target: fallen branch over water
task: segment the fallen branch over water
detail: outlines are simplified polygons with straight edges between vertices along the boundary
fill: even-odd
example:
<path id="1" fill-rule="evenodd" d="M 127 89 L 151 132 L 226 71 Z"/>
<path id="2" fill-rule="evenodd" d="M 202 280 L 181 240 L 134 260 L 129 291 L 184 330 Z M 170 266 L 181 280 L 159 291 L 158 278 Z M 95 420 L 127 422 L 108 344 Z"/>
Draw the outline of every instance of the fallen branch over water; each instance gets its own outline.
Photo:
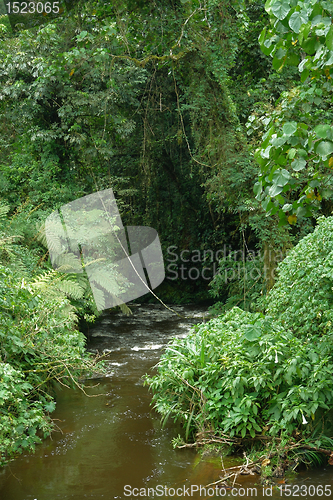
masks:
<path id="1" fill-rule="evenodd" d="M 181 445 L 177 445 L 177 448 L 194 448 L 203 446 L 209 444 L 217 443 L 220 444 L 226 444 L 230 445 L 235 444 L 239 444 L 235 441 L 230 439 L 220 438 L 222 439 L 216 438 L 212 438 L 210 439 L 204 439 L 200 441 L 197 441 L 193 443 L 186 443 Z"/>
<path id="2" fill-rule="evenodd" d="M 253 438 L 231 438 L 226 435 L 215 435 L 213 430 L 198 432 L 196 436 L 197 440 L 193 443 L 185 443 L 181 445 L 177 445 L 177 448 L 196 448 L 211 444 L 232 445 L 236 445 L 240 446 L 247 442 L 264 441 L 273 443 L 275 442 L 280 443 L 281 439 L 280 438 L 263 435 L 258 435 Z M 301 441 L 284 446 L 283 452 L 286 454 L 290 451 L 298 449 L 301 450 L 303 449 L 323 454 L 329 457 L 329 465 L 333 465 L 333 450 L 312 446 Z M 267 459 L 269 459 L 277 455 L 280 451 L 276 451 L 262 457 L 258 460 L 250 464 L 246 464 L 248 468 L 252 467 Z M 235 469 L 244 467 L 244 465 L 233 467 Z"/>
<path id="3" fill-rule="evenodd" d="M 221 435 L 219 436 L 213 434 L 213 431 L 202 431 L 196 435 L 197 439 L 194 443 L 185 443 L 181 445 L 177 445 L 177 448 L 194 448 L 203 446 L 209 444 L 215 444 L 240 445 L 250 441 L 254 442 L 255 441 L 281 442 L 280 438 L 263 435 L 258 435 L 253 438 L 231 438 L 228 436 Z M 331 450 L 313 446 L 304 443 L 300 442 L 291 444 L 290 446 L 286 446 L 285 449 L 286 452 L 292 449 L 304 449 L 317 452 L 333 458 L 333 451 Z M 208 437 L 203 436 L 208 433 Z M 210 433 L 211 437 L 209 437 Z"/>

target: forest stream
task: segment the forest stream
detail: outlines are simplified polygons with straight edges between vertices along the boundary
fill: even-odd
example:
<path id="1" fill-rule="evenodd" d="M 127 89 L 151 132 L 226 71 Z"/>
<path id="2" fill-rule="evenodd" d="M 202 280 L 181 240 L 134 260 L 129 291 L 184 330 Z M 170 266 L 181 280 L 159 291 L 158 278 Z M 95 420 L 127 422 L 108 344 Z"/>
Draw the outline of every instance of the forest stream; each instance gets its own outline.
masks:
<path id="1" fill-rule="evenodd" d="M 87 499 L 102 500 L 134 498 L 153 498 L 152 490 L 157 498 L 189 498 L 193 487 L 193 498 L 220 498 L 226 496 L 237 498 L 262 497 L 280 498 L 288 496 L 288 491 L 280 491 L 277 487 L 263 491 L 258 476 L 238 476 L 234 490 L 218 490 L 219 496 L 212 495 L 212 489 L 195 493 L 196 487 L 205 486 L 218 480 L 221 473 L 221 458 L 203 457 L 193 449 L 173 449 L 171 439 L 184 431 L 170 420 L 162 430 L 159 417 L 150 406 L 151 395 L 142 384 L 142 376 L 158 362 L 162 349 L 172 336 L 186 336 L 191 326 L 207 318 L 206 308 L 195 306 L 175 306 L 176 311 L 188 319 L 183 319 L 158 305 L 134 305 L 132 317 L 119 313 L 104 313 L 88 334 L 88 350 L 106 353 L 108 371 L 105 377 L 87 381 L 87 393 L 93 397 L 88 397 L 78 390 L 63 389 L 57 393 L 57 408 L 52 416 L 60 430 L 37 447 L 35 455 L 23 454 L 0 471 L 0 500 L 82 500 Z M 329 497 L 328 492 L 333 490 L 333 468 L 328 466 L 320 469 L 304 470 L 288 480 L 290 496 L 308 498 Z M 226 457 L 223 466 L 228 467 L 241 463 L 238 457 Z"/>

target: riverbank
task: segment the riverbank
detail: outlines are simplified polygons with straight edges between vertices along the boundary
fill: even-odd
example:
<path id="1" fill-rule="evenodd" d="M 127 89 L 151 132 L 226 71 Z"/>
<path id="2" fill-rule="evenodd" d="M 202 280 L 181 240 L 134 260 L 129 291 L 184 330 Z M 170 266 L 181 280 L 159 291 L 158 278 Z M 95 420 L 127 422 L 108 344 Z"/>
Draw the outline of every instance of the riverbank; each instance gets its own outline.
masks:
<path id="1" fill-rule="evenodd" d="M 170 420 L 162 429 L 160 419 L 151 406 L 151 396 L 142 383 L 142 375 L 148 372 L 159 360 L 163 349 L 173 335 L 185 338 L 193 324 L 201 321 L 206 310 L 192 306 L 184 306 L 176 309 L 183 315 L 193 317 L 186 321 L 156 305 L 135 307 L 132 316 L 127 317 L 119 313 L 112 314 L 104 313 L 91 329 L 87 349 L 91 352 L 104 352 L 108 370 L 105 376 L 87 381 L 85 389 L 90 398 L 78 390 L 60 389 L 56 393 L 57 407 L 52 416 L 57 426 L 56 432 L 37 447 L 34 455 L 24 454 L 0 471 L 0 497 L 9 500 L 81 500 L 86 497 L 93 500 L 138 498 L 134 496 L 125 496 L 124 486 L 129 485 L 137 492 L 142 488 L 156 488 L 160 485 L 167 488 L 193 488 L 193 498 L 206 498 L 200 494 L 200 488 L 217 481 L 223 473 L 223 469 L 220 456 L 203 456 L 198 449 L 173 449 L 172 440 L 180 434 L 185 435 L 180 426 Z M 330 471 L 322 468 L 299 473 L 288 483 L 301 486 L 306 479 L 306 484 L 332 484 L 333 492 L 333 483 Z M 235 488 L 257 488 L 257 497 L 261 499 L 262 489 L 259 476 L 240 475 L 235 482 Z M 234 455 L 223 458 L 225 469 L 243 464 L 243 457 Z M 232 496 L 241 498 L 244 490 L 234 491 Z M 272 498 L 281 498 L 279 491 L 273 489 Z M 162 495 L 162 500 L 171 497 Z"/>

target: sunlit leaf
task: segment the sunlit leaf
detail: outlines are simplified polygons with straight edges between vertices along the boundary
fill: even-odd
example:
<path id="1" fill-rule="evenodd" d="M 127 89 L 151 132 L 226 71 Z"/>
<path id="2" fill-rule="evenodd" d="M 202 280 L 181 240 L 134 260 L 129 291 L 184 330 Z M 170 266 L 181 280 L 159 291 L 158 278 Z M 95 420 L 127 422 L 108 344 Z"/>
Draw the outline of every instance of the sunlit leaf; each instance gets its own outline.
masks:
<path id="1" fill-rule="evenodd" d="M 251 342 L 255 341 L 261 334 L 261 330 L 260 328 L 255 326 L 256 325 L 250 325 L 245 328 L 244 337 L 247 340 Z"/>
<path id="2" fill-rule="evenodd" d="M 295 171 L 299 171 L 304 169 L 306 165 L 306 161 L 302 158 L 298 158 L 300 159 L 295 159 L 291 164 L 292 169 Z"/>
<path id="3" fill-rule="evenodd" d="M 283 187 L 275 184 L 269 188 L 269 195 L 272 197 L 274 197 L 281 193 L 283 191 Z"/>
<path id="4" fill-rule="evenodd" d="M 283 20 L 288 14 L 290 10 L 290 2 L 286 0 L 277 0 L 272 4 L 271 9 L 272 13 L 280 20 Z"/>
<path id="5" fill-rule="evenodd" d="M 283 125 L 283 134 L 287 136 L 290 136 L 294 134 L 297 130 L 297 123 L 295 122 L 288 122 Z"/>
<path id="6" fill-rule="evenodd" d="M 330 138 L 331 134 L 331 126 L 327 124 L 320 124 L 316 126 L 314 130 L 316 134 L 318 137 L 326 139 L 326 138 Z"/>
<path id="7" fill-rule="evenodd" d="M 316 149 L 316 153 L 320 155 L 321 157 L 325 157 L 333 153 L 333 143 L 329 141 L 321 141 L 318 145 Z"/>
<path id="8" fill-rule="evenodd" d="M 308 21 L 308 16 L 306 12 L 302 11 L 297 12 L 296 10 L 290 17 L 289 21 L 289 25 L 294 32 L 298 34 L 302 25 L 302 24 L 306 24 Z"/>

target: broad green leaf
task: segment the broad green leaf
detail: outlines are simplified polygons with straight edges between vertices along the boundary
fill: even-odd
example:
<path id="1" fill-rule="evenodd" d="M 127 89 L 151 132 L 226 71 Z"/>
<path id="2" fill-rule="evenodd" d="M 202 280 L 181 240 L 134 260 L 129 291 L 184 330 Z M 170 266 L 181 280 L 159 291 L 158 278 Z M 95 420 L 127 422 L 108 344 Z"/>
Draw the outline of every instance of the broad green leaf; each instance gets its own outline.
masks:
<path id="1" fill-rule="evenodd" d="M 50 413 L 54 411 L 56 406 L 56 403 L 53 401 L 49 401 L 51 402 L 48 402 L 45 406 L 46 411 L 50 412 Z"/>
<path id="2" fill-rule="evenodd" d="M 290 159 L 294 159 L 295 156 L 297 151 L 295 148 L 291 148 L 288 153 L 288 158 Z"/>
<path id="3" fill-rule="evenodd" d="M 258 38 L 258 41 L 261 46 L 264 43 L 266 35 L 267 27 L 265 27 L 261 32 Z"/>
<path id="4" fill-rule="evenodd" d="M 333 143 L 329 141 L 321 141 L 318 145 L 316 149 L 316 153 L 320 155 L 321 157 L 325 157 L 333 153 Z"/>
<path id="5" fill-rule="evenodd" d="M 326 40 L 325 41 L 326 45 L 329 50 L 333 51 L 333 26 L 331 26 L 326 36 Z"/>
<path id="6" fill-rule="evenodd" d="M 304 83 L 307 78 L 308 78 L 309 74 L 310 73 L 308 69 L 305 68 L 302 72 L 301 75 L 301 82 Z"/>
<path id="7" fill-rule="evenodd" d="M 273 43 L 272 39 L 268 38 L 262 43 L 260 43 L 260 46 L 263 53 L 268 56 L 269 55 L 271 54 L 275 47 Z"/>
<path id="8" fill-rule="evenodd" d="M 274 48 L 273 40 L 271 34 L 271 33 L 270 29 L 267 33 L 267 27 L 265 27 L 261 32 L 258 38 L 259 43 L 262 51 L 265 55 L 270 55 L 270 54 Z"/>
<path id="9" fill-rule="evenodd" d="M 313 188 L 316 187 L 317 187 L 321 184 L 320 183 L 316 178 L 315 180 L 313 180 L 309 182 L 309 186 Z"/>
<path id="10" fill-rule="evenodd" d="M 285 213 L 281 210 L 279 212 L 279 220 L 278 227 L 284 226 L 288 224 L 287 218 Z"/>
<path id="11" fill-rule="evenodd" d="M 274 173 L 273 177 L 273 181 L 275 185 L 276 184 L 280 186 L 284 186 L 289 183 L 287 182 L 290 180 L 291 176 L 287 170 L 283 169 L 282 170 L 278 170 Z"/>
<path id="12" fill-rule="evenodd" d="M 262 183 L 260 182 L 256 182 L 253 188 L 253 190 L 256 196 L 257 195 L 259 194 L 257 193 L 261 193 L 262 189 Z"/>
<path id="13" fill-rule="evenodd" d="M 256 340 L 261 335 L 261 331 L 260 328 L 259 328 L 254 325 L 250 325 L 246 327 L 245 326 L 244 338 L 249 341 L 252 342 Z"/>
<path id="14" fill-rule="evenodd" d="M 275 129 L 274 126 L 271 126 L 263 136 L 262 138 L 263 142 L 261 146 L 263 148 L 267 147 L 268 143 L 269 145 L 270 138 L 274 133 Z M 264 124 L 266 125 L 268 124 L 270 120 Z"/>
<path id="15" fill-rule="evenodd" d="M 306 23 L 308 24 L 303 24 L 300 29 L 299 34 L 299 43 L 302 44 L 304 40 L 306 40 L 307 39 L 311 29 L 311 22 Z"/>
<path id="16" fill-rule="evenodd" d="M 333 64 L 333 50 L 329 52 L 329 59 L 326 61 L 325 66 L 332 66 Z"/>
<path id="17" fill-rule="evenodd" d="M 317 125 L 314 130 L 317 136 L 324 139 L 332 137 L 331 136 L 331 126 L 327 124 L 319 124 L 321 125 Z"/>
<path id="18" fill-rule="evenodd" d="M 271 151 L 271 155 L 270 156 L 272 160 L 278 163 L 279 163 L 280 158 L 284 155 L 285 151 L 285 149 L 288 147 L 287 145 L 286 148 L 280 148 L 280 147 L 272 149 Z"/>
<path id="19" fill-rule="evenodd" d="M 272 147 L 273 146 L 268 146 L 267 148 L 261 151 L 261 154 L 262 158 L 267 158 L 267 159 L 269 158 L 269 154 L 270 150 Z"/>
<path id="20" fill-rule="evenodd" d="M 292 204 L 285 204 L 282 208 L 283 212 L 286 212 L 291 210 L 292 208 Z"/>
<path id="21" fill-rule="evenodd" d="M 274 207 L 273 202 L 272 204 L 271 200 L 269 196 L 262 202 L 262 206 L 265 211 L 267 211 Z"/>
<path id="22" fill-rule="evenodd" d="M 333 5 L 331 1 L 332 0 L 325 0 L 321 2 L 322 9 L 323 7 L 327 12 L 333 16 Z"/>
<path id="23" fill-rule="evenodd" d="M 301 206 L 297 209 L 296 213 L 297 217 L 307 217 L 309 215 L 308 210 L 306 207 Z"/>
<path id="24" fill-rule="evenodd" d="M 274 206 L 269 212 L 266 213 L 269 215 L 273 215 L 279 211 L 279 207 L 278 206 Z"/>
<path id="25" fill-rule="evenodd" d="M 88 34 L 88 32 L 87 31 L 83 31 L 81 32 L 77 35 L 77 39 L 80 40 L 84 39 Z"/>
<path id="26" fill-rule="evenodd" d="M 321 14 L 320 15 L 316 15 L 311 21 L 311 26 L 313 27 L 318 25 L 322 23 L 324 18 L 323 17 Z"/>
<path id="27" fill-rule="evenodd" d="M 284 64 L 284 61 L 279 58 L 275 57 L 274 56 L 272 63 L 273 68 L 277 71 L 279 72 L 282 68 Z"/>
<path id="28" fill-rule="evenodd" d="M 292 53 L 288 55 L 285 61 L 286 64 L 292 66 L 298 66 L 300 59 L 299 55 L 295 53 Z"/>
<path id="29" fill-rule="evenodd" d="M 271 10 L 274 15 L 280 20 L 283 20 L 288 14 L 290 10 L 290 2 L 286 0 L 276 0 L 271 6 Z"/>
<path id="30" fill-rule="evenodd" d="M 302 156 L 306 158 L 307 158 L 308 154 L 308 152 L 306 150 L 302 149 L 298 149 L 298 156 Z"/>
<path id="31" fill-rule="evenodd" d="M 279 186 L 275 184 L 273 184 L 269 189 L 269 195 L 272 197 L 274 197 L 281 193 L 283 190 L 283 186 Z"/>
<path id="32" fill-rule="evenodd" d="M 289 137 L 288 141 L 291 146 L 295 146 L 301 143 L 301 139 L 300 137 L 295 135 L 296 136 L 289 136 Z"/>
<path id="33" fill-rule="evenodd" d="M 295 171 L 299 171 L 304 169 L 306 165 L 306 161 L 302 158 L 298 158 L 300 159 L 295 159 L 291 164 L 292 169 Z"/>
<path id="34" fill-rule="evenodd" d="M 297 123 L 295 122 L 288 122 L 283 125 L 283 134 L 287 136 L 290 136 L 294 134 L 297 130 Z"/>
<path id="35" fill-rule="evenodd" d="M 286 55 L 287 51 L 285 48 L 281 47 L 276 51 L 275 56 L 275 58 L 280 59 L 281 59 Z"/>
<path id="36" fill-rule="evenodd" d="M 287 138 L 284 136 L 280 137 L 277 137 L 271 140 L 271 142 L 272 146 L 276 147 L 280 147 L 281 146 L 286 142 Z"/>
<path id="37" fill-rule="evenodd" d="M 282 36 L 290 31 L 289 29 L 290 28 L 285 26 L 286 22 L 286 20 L 282 21 L 277 20 L 274 25 L 274 29 L 277 34 L 282 35 Z"/>
<path id="38" fill-rule="evenodd" d="M 305 52 L 310 55 L 312 55 L 316 52 L 317 38 L 316 36 L 313 36 L 309 38 L 302 43 L 302 47 Z"/>
<path id="39" fill-rule="evenodd" d="M 289 20 L 289 25 L 294 32 L 298 34 L 302 25 L 307 23 L 308 21 L 308 17 L 307 13 L 303 11 L 298 11 L 300 12 L 294 12 L 291 16 Z"/>
<path id="40" fill-rule="evenodd" d="M 309 58 L 304 58 L 300 63 L 298 67 L 299 71 L 302 72 L 306 63 L 308 62 Z"/>

